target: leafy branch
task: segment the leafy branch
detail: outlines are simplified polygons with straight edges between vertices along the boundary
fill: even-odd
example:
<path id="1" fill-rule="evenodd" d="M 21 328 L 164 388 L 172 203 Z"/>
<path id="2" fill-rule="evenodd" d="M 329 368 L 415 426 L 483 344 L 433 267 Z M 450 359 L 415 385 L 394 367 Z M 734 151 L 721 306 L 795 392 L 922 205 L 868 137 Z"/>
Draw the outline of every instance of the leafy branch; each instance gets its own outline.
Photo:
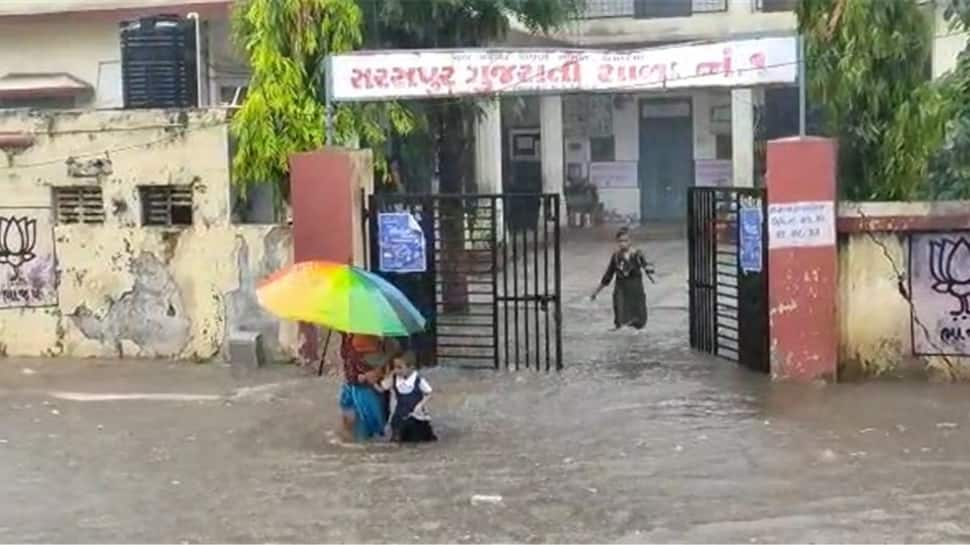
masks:
<path id="1" fill-rule="evenodd" d="M 941 86 L 927 79 L 932 46 L 932 24 L 923 8 L 910 0 L 801 0 L 797 7 L 800 32 L 805 36 L 809 90 L 823 107 L 828 132 L 840 140 L 839 175 L 843 196 L 856 201 L 917 199 L 925 193 L 931 159 L 942 143 L 946 122 L 952 111 L 951 95 Z"/>
<path id="2" fill-rule="evenodd" d="M 351 0 L 240 0 L 233 8 L 233 40 L 245 52 L 253 72 L 246 101 L 233 118 L 231 129 L 239 144 L 233 162 L 234 181 L 244 194 L 249 186 L 263 183 L 280 184 L 289 174 L 288 158 L 291 154 L 322 148 L 326 143 L 326 106 L 322 100 L 325 78 L 323 62 L 327 55 L 357 50 L 362 44 L 363 16 L 357 1 Z M 373 147 L 378 164 L 383 164 L 383 144 L 390 133 L 406 134 L 415 127 L 415 118 L 400 104 L 392 103 L 353 105 L 342 104 L 335 107 L 332 119 L 336 145 Z"/>

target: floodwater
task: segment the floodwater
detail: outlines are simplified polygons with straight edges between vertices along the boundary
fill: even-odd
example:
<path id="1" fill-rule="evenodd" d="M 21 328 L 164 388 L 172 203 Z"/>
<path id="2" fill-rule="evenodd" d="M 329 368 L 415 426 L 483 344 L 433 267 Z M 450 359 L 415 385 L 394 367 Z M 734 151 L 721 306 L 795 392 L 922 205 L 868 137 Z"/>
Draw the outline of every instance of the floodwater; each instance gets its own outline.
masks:
<path id="1" fill-rule="evenodd" d="M 610 332 L 609 297 L 588 301 L 611 247 L 591 238 L 569 242 L 564 251 L 565 370 L 561 373 L 471 371 L 443 368 L 426 372 L 437 391 L 432 407 L 441 442 L 416 448 L 342 446 L 331 432 L 336 420 L 337 378 L 305 378 L 292 368 L 270 368 L 239 383 L 221 366 L 172 366 L 162 363 L 7 360 L 0 370 L 0 541 L 445 542 L 970 542 L 970 390 L 966 386 L 895 382 L 818 386 L 779 385 L 727 362 L 694 354 L 686 348 L 686 261 L 683 244 L 675 240 L 642 242 L 658 269 L 658 284 L 646 287 L 652 319 L 646 332 Z M 498 496 L 480 503 L 474 496 Z"/>

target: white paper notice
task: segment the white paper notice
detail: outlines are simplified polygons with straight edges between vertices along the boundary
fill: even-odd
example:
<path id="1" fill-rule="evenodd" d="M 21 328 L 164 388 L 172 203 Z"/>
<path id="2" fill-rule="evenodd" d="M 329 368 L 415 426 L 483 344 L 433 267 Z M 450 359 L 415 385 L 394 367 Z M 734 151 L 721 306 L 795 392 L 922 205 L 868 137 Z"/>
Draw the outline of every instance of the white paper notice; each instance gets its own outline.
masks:
<path id="1" fill-rule="evenodd" d="M 635 161 L 616 161 L 614 162 L 598 162 L 590 163 L 589 168 L 589 179 L 592 184 L 601 189 L 638 188 L 638 163 Z"/>
<path id="2" fill-rule="evenodd" d="M 830 246 L 835 244 L 835 222 L 834 203 L 830 201 L 806 201 L 782 204 L 769 204 L 768 209 L 769 237 L 769 249 Z"/>

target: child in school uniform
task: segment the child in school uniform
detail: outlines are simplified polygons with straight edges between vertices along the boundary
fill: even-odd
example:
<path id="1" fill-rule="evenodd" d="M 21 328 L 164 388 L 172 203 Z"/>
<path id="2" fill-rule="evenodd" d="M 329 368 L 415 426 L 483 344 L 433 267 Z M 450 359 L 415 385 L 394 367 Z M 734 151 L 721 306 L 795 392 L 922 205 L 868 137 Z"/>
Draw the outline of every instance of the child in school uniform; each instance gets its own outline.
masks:
<path id="1" fill-rule="evenodd" d="M 413 352 L 407 351 L 393 358 L 391 372 L 380 382 L 380 388 L 391 393 L 391 415 L 390 420 L 391 440 L 403 443 L 424 442 L 436 441 L 437 439 L 430 422 L 430 417 L 425 407 L 431 397 L 432 389 L 427 380 L 419 374 L 415 367 L 415 356 Z"/>

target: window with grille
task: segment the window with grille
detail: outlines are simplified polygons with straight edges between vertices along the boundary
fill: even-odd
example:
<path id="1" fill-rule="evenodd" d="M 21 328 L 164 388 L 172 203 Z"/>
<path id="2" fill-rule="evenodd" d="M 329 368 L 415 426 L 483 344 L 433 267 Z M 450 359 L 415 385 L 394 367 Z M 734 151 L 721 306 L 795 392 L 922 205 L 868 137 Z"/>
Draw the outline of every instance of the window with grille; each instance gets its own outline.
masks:
<path id="1" fill-rule="evenodd" d="M 631 17 L 634 13 L 634 0 L 586 0 L 585 7 L 584 18 L 592 19 L 596 18 L 619 17 Z"/>
<path id="2" fill-rule="evenodd" d="M 641 18 L 684 17 L 699 13 L 722 12 L 727 10 L 727 0 L 634 0 L 634 17 Z"/>
<path id="3" fill-rule="evenodd" d="M 794 11 L 797 4 L 797 0 L 758 0 L 757 7 L 760 11 L 769 12 Z"/>
<path id="4" fill-rule="evenodd" d="M 53 188 L 53 198 L 57 224 L 103 224 L 105 219 L 105 212 L 101 186 L 70 186 Z"/>
<path id="5" fill-rule="evenodd" d="M 731 134 L 722 134 L 715 134 L 715 158 L 719 160 L 731 160 L 733 157 L 733 143 Z"/>
<path id="6" fill-rule="evenodd" d="M 684 17 L 699 13 L 726 12 L 728 0 L 586 0 L 585 9 L 581 18 L 588 19 L 619 17 L 651 18 L 674 17 Z"/>
<path id="7" fill-rule="evenodd" d="M 142 226 L 183 226 L 192 225 L 193 191 L 191 186 L 176 186 L 159 185 L 155 186 L 139 186 L 139 196 L 141 201 L 142 215 Z"/>
<path id="8" fill-rule="evenodd" d="M 613 135 L 606 137 L 595 137 L 590 139 L 590 153 L 592 162 L 611 162 L 615 160 L 615 144 Z"/>

